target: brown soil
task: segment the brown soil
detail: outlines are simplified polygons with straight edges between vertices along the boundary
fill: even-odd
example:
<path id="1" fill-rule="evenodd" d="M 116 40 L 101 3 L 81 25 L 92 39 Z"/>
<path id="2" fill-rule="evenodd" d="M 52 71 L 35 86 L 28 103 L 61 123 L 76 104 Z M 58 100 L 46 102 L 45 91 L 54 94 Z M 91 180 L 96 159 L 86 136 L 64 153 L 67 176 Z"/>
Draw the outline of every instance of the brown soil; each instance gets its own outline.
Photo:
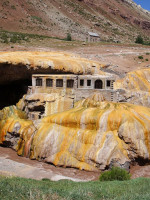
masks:
<path id="1" fill-rule="evenodd" d="M 81 181 L 91 181 L 98 180 L 100 173 L 101 172 L 93 172 L 81 171 L 77 169 L 56 167 L 54 165 L 48 164 L 34 160 L 30 160 L 30 159 L 18 156 L 15 151 L 9 148 L 6 148 L 0 147 L 0 173 L 1 175 L 10 176 L 17 176 L 26 178 L 30 178 L 40 180 L 44 178 L 47 178 L 51 180 L 56 181 L 63 179 L 67 179 L 78 182 Z M 130 172 L 132 175 L 132 179 L 140 177 L 149 177 L 150 179 L 150 165 L 145 166 L 141 166 L 135 165 L 137 166 L 131 166 Z"/>
<path id="2" fill-rule="evenodd" d="M 137 166 L 132 166 L 130 170 L 131 175 L 132 173 L 132 178 L 134 179 L 140 177 L 146 177 L 150 178 L 150 165 L 143 166 L 135 165 Z"/>
<path id="3" fill-rule="evenodd" d="M 6 148 L 0 147 L 0 173 L 1 175 L 12 176 L 16 176 L 28 178 L 38 179 L 47 178 L 53 180 L 53 181 L 57 181 L 61 179 L 67 179 L 75 181 L 86 181 L 97 180 L 100 174 L 99 172 L 90 172 L 78 170 L 79 169 L 69 168 L 55 167 L 54 165 L 48 164 L 34 160 L 31 160 L 27 158 L 18 156 L 15 151 L 9 148 Z"/>
<path id="4" fill-rule="evenodd" d="M 150 67 L 150 47 L 148 46 L 136 45 L 106 44 L 102 43 L 84 44 L 84 45 L 79 42 L 75 41 L 70 42 L 66 42 L 59 40 L 49 39 L 45 39 L 41 41 L 33 40 L 29 43 L 15 44 L 16 45 L 10 44 L 8 45 L 0 43 L 0 47 L 1 51 L 65 51 L 70 53 L 74 53 L 86 58 L 94 60 L 96 60 L 107 65 L 110 65 L 108 69 L 112 69 L 115 71 L 120 73 L 120 74 L 129 72 L 135 70 L 147 67 Z M 143 59 L 139 59 L 138 56 L 143 56 Z"/>

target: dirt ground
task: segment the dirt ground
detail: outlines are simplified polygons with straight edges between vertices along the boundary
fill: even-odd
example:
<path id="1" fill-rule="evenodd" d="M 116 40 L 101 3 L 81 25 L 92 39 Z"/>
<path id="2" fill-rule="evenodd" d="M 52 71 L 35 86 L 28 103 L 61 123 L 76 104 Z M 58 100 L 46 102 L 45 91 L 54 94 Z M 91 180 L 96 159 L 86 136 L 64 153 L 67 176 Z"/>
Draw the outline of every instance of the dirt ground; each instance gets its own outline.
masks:
<path id="1" fill-rule="evenodd" d="M 67 168 L 55 167 L 54 165 L 48 164 L 34 160 L 31 160 L 27 158 L 18 156 L 15 151 L 9 148 L 0 147 L 0 175 L 11 176 L 15 176 L 34 179 L 40 180 L 44 178 L 45 178 L 49 179 L 53 181 L 57 181 L 62 179 L 66 179 L 71 180 L 77 182 L 84 182 L 98 180 L 100 173 L 101 172 L 90 172 L 78 170 L 79 169 Z M 130 170 L 131 175 L 132 173 L 132 178 L 145 177 L 150 177 L 150 165 L 144 166 L 140 166 L 136 165 L 138 166 L 132 166 Z"/>
<path id="2" fill-rule="evenodd" d="M 41 180 L 39 179 L 47 178 L 51 180 L 56 181 L 63 179 L 67 179 L 78 182 L 81 181 L 89 181 L 98 179 L 98 178 L 100 174 L 99 172 L 92 172 L 82 171 L 77 169 L 69 168 L 55 167 L 54 165 L 48 164 L 34 160 L 31 160 L 27 158 L 18 156 L 15 151 L 9 148 L 0 147 L 0 173 L 1 175 L 12 176 L 16 176 Z"/>
<path id="3" fill-rule="evenodd" d="M 18 44 L 12 45 L 0 44 L 0 51 L 64 51 L 70 53 L 76 54 L 82 57 L 84 57 L 92 60 L 96 60 L 103 64 L 109 65 L 109 69 L 113 69 L 113 70 L 118 72 L 121 74 L 125 74 L 128 72 L 139 69 L 147 67 L 150 67 L 150 46 L 138 45 L 130 45 L 118 44 L 90 43 L 82 43 L 78 41 L 74 41 L 68 42 L 58 40 L 50 39 L 44 39 L 46 40 L 39 41 L 35 41 L 33 40 L 29 43 Z M 140 59 L 139 56 L 143 56 L 143 59 Z"/>

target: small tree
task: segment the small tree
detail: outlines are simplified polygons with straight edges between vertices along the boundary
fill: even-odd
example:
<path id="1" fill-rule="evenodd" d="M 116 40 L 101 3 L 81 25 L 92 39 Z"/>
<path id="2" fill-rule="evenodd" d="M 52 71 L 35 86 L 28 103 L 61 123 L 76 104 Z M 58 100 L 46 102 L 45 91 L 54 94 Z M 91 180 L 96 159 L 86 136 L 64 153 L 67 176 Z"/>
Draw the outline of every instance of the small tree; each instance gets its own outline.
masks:
<path id="1" fill-rule="evenodd" d="M 67 33 L 66 41 L 67 40 L 68 41 L 72 41 L 72 38 L 70 33 Z"/>
<path id="2" fill-rule="evenodd" d="M 139 35 L 136 39 L 135 43 L 142 44 L 144 43 L 144 41 L 141 35 Z"/>

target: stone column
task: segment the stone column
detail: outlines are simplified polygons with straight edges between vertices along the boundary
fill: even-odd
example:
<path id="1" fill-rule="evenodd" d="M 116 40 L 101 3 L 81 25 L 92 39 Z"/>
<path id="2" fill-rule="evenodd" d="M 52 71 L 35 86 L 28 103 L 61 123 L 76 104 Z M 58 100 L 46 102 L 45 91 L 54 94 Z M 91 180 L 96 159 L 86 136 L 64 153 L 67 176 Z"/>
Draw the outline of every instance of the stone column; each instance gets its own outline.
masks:
<path id="1" fill-rule="evenodd" d="M 53 78 L 53 88 L 56 89 L 56 78 Z"/>
<path id="2" fill-rule="evenodd" d="M 46 88 L 46 77 L 42 77 L 42 87 L 45 88 Z"/>

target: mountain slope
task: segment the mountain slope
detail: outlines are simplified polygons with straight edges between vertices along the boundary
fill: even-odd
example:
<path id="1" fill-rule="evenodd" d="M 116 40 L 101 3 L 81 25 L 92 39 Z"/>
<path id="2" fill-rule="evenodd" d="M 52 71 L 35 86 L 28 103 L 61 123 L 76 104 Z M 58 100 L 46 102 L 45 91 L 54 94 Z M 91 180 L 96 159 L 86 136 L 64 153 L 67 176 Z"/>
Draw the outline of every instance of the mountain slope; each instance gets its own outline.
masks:
<path id="1" fill-rule="evenodd" d="M 74 39 L 85 40 L 87 36 L 86 35 L 88 31 L 98 32 L 104 40 L 134 41 L 134 39 L 138 34 L 142 34 L 143 36 L 148 37 L 150 33 L 150 13 L 136 5 L 132 0 L 108 0 L 106 1 L 100 0 L 44 0 L 46 1 L 39 0 L 1 0 L 0 5 L 0 19 L 1 21 L 0 28 L 11 31 L 18 31 L 22 32 L 35 33 L 52 36 L 65 37 L 67 32 L 70 32 Z"/>

